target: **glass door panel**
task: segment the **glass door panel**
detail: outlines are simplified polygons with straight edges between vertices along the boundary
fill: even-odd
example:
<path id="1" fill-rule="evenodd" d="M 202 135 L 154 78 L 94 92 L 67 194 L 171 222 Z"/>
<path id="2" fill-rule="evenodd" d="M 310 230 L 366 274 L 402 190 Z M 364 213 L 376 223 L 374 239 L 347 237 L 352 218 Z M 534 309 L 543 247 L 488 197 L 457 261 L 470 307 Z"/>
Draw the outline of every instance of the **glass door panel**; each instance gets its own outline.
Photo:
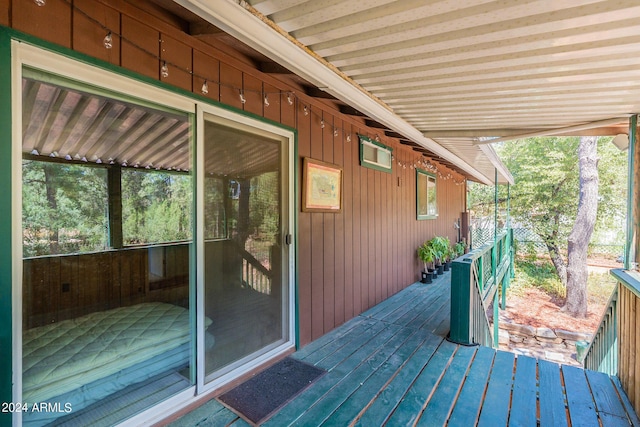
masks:
<path id="1" fill-rule="evenodd" d="M 204 333 L 214 344 L 205 347 L 205 374 L 208 382 L 264 354 L 289 340 L 288 283 L 285 265 L 287 248 L 283 244 L 283 224 L 287 224 L 286 217 L 287 148 L 288 139 L 214 116 L 205 115 L 204 132 L 204 314 L 211 323 Z"/>

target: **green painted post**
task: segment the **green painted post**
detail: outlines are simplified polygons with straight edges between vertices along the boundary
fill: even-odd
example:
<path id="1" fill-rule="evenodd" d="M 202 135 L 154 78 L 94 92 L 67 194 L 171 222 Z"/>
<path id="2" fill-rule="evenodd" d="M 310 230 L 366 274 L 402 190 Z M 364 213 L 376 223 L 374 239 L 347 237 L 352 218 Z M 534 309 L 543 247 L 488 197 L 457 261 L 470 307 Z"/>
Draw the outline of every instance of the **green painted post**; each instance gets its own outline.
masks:
<path id="1" fill-rule="evenodd" d="M 0 238 L 4 245 L 4 249 L 0 253 L 0 362 L 0 402 L 12 402 L 12 328 L 12 231 L 11 227 L 12 223 L 12 138 L 11 71 L 11 41 L 7 29 L 0 26 L 0 66 L 2 70 L 0 76 L 0 129 L 4 130 L 0 134 L 0 182 L 2 186 L 0 193 Z M 4 411 L 0 411 L 0 425 L 4 426 L 11 425 L 12 414 Z"/>
<path id="2" fill-rule="evenodd" d="M 497 168 L 494 168 L 494 241 L 492 251 L 492 274 L 494 286 L 496 286 L 496 291 L 494 297 L 494 316 L 493 321 L 494 335 L 493 339 L 494 348 L 498 347 L 499 324 L 498 319 L 499 315 L 498 308 L 498 293 L 499 285 L 497 281 L 497 252 L 498 210 L 498 173 Z"/>
<path id="3" fill-rule="evenodd" d="M 636 171 L 640 154 L 638 153 L 637 134 L 637 124 L 638 116 L 634 114 L 629 118 L 629 136 L 628 159 L 628 180 L 626 236 L 625 248 L 624 267 L 626 270 L 635 269 L 636 258 L 638 255 L 637 251 L 638 239 L 637 232 L 639 228 L 638 222 L 640 219 L 638 203 L 640 202 L 638 175 L 640 171 Z"/>
<path id="4" fill-rule="evenodd" d="M 471 292 L 473 291 L 472 274 L 473 261 L 469 258 L 463 258 L 452 262 L 451 273 L 451 281 L 450 340 L 457 343 L 466 344 L 471 344 L 471 322 L 473 314 L 471 304 Z"/>

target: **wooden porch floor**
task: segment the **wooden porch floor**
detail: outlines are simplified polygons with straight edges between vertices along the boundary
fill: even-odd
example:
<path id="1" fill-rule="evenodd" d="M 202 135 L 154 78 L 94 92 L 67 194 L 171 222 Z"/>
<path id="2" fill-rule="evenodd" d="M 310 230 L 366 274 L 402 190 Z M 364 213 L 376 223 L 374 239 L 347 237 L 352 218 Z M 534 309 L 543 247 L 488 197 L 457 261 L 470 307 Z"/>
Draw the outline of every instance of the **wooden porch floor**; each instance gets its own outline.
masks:
<path id="1" fill-rule="evenodd" d="M 295 353 L 294 357 L 327 370 L 326 374 L 282 408 L 262 425 L 278 427 L 288 425 L 319 426 L 402 426 L 406 425 L 433 426 L 537 426 L 640 426 L 640 422 L 616 379 L 603 374 L 483 347 L 458 346 L 445 339 L 449 329 L 449 273 L 429 285 L 414 284 Z M 246 421 L 214 399 L 173 423 L 173 427 L 203 425 L 209 426 L 248 425 Z"/>

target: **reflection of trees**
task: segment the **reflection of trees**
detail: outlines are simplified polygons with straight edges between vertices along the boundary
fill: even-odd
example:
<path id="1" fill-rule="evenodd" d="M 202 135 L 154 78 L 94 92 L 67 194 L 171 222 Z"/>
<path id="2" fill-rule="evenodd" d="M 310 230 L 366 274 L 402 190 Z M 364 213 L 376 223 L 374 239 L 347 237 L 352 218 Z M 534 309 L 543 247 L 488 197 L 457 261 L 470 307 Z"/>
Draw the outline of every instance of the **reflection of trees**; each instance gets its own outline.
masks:
<path id="1" fill-rule="evenodd" d="M 24 257 L 103 250 L 109 246 L 108 200 L 107 167 L 100 167 L 72 164 L 24 160 L 23 165 L 23 228 Z M 122 226 L 125 244 L 154 243 L 191 239 L 192 194 L 191 177 L 185 174 L 132 169 L 122 171 Z"/>

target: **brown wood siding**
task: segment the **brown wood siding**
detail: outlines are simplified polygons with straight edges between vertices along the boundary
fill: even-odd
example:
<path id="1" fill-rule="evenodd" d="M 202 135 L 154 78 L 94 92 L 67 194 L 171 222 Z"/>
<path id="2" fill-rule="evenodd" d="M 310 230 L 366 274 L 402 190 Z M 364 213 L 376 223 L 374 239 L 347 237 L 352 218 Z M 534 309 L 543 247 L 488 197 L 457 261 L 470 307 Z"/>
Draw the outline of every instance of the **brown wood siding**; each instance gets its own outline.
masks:
<path id="1" fill-rule="evenodd" d="M 636 411 L 640 408 L 640 382 L 637 378 L 640 367 L 640 340 L 637 335 L 637 331 L 640 326 L 640 299 L 629 289 L 625 286 L 618 284 L 619 293 L 618 308 L 618 334 L 619 338 L 618 347 L 619 360 L 618 365 L 618 375 L 622 385 Z"/>
<path id="2" fill-rule="evenodd" d="M 416 256 L 416 246 L 435 235 L 447 235 L 453 242 L 457 236 L 453 223 L 464 209 L 466 185 L 454 185 L 453 180 L 437 178 L 438 219 L 416 221 L 416 177 L 412 163 L 421 157 L 380 130 L 366 127 L 361 118 L 343 115 L 328 103 L 306 96 L 300 87 L 258 71 L 242 54 L 219 49 L 186 34 L 178 23 L 157 11 L 155 7 L 142 1 L 138 2 L 79 0 L 74 3 L 75 11 L 64 0 L 47 0 L 46 7 L 37 7 L 32 1 L 0 0 L 0 23 L 109 62 L 200 95 L 204 77 L 208 83 L 208 98 L 295 128 L 298 133 L 298 184 L 303 157 L 307 156 L 342 166 L 344 171 L 343 210 L 339 214 L 301 212 L 298 205 L 298 318 L 300 345 L 304 345 L 418 280 L 420 264 Z M 142 268 L 141 277 L 135 277 L 135 258 L 118 262 L 120 272 L 112 271 L 102 279 L 104 290 L 78 296 L 80 301 L 111 300 L 139 295 L 139 282 L 146 273 Z M 379 135 L 381 142 L 393 148 L 394 161 L 392 174 L 360 167 L 358 133 L 374 138 Z M 101 46 L 107 27 L 113 30 L 113 48 L 108 50 Z M 160 76 L 161 61 L 167 61 L 170 75 L 165 79 Z M 27 273 L 35 280 L 50 273 L 31 269 Z M 287 103 L 287 95 L 294 92 L 294 106 Z M 265 106 L 262 91 L 269 93 L 269 106 Z M 442 174 L 450 173 L 460 179 L 456 173 L 440 166 Z M 244 90 L 245 104 L 240 103 L 240 90 Z M 333 136 L 333 127 L 339 128 L 339 136 Z M 320 118 L 325 119 L 325 129 L 320 126 Z M 304 115 L 304 106 L 308 107 L 308 115 Z"/>
<path id="3" fill-rule="evenodd" d="M 23 325 L 26 329 L 80 316 L 96 311 L 150 301 L 162 301 L 174 303 L 185 303 L 189 297 L 189 274 L 188 270 L 189 244 L 126 249 L 99 253 L 31 258 L 23 260 Z M 159 251 L 166 269 L 163 277 L 151 277 L 149 273 L 149 255 L 150 251 Z"/>

